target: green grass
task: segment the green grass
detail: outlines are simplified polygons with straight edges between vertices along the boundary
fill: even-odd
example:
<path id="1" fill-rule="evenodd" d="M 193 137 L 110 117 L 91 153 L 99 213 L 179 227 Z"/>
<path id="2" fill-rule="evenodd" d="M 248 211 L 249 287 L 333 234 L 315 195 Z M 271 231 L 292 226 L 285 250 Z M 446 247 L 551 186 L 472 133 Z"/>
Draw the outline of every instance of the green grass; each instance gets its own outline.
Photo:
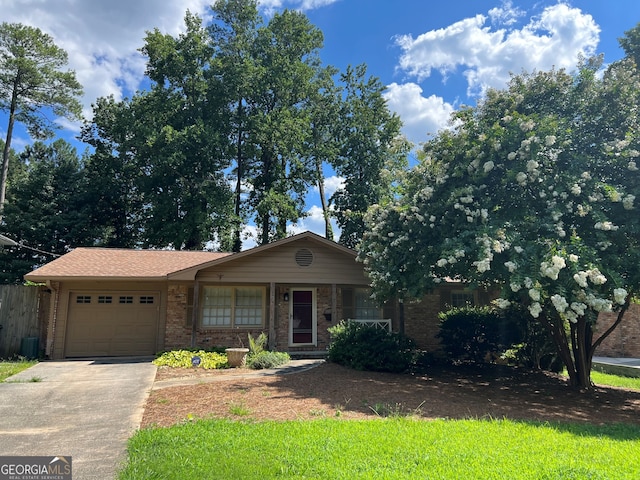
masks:
<path id="1" fill-rule="evenodd" d="M 640 390 L 640 378 L 636 377 L 628 377 L 604 373 L 592 370 L 591 375 L 592 382 L 598 385 L 614 386 L 637 390 Z"/>
<path id="2" fill-rule="evenodd" d="M 343 479 L 439 479 L 481 478 L 486 479 L 635 479 L 640 478 L 640 427 L 624 425 L 594 426 L 520 422 L 505 420 L 441 420 L 429 422 L 402 417 L 363 421 L 345 421 L 322 418 L 314 421 L 264 422 L 236 422 L 225 420 L 211 420 L 190 422 L 169 428 L 141 430 L 129 441 L 129 463 L 120 473 L 119 480 L 166 479 L 244 479 L 248 478 Z"/>
<path id="3" fill-rule="evenodd" d="M 35 365 L 38 361 L 31 361 L 23 360 L 21 361 L 0 361 L 0 382 L 4 382 L 7 378 L 20 372 Z"/>
<path id="4" fill-rule="evenodd" d="M 317 479 L 452 479 L 464 478 L 553 479 L 640 479 L 640 426 L 618 424 L 605 426 L 527 422 L 504 420 L 453 420 L 423 421 L 409 415 L 383 415 L 378 420 L 348 421 L 328 418 L 320 411 L 314 421 L 267 422 L 216 420 L 194 421 L 192 417 L 174 427 L 139 431 L 129 440 L 129 462 L 119 474 L 119 480 L 166 479 L 242 479 L 246 478 Z M 640 379 L 624 377 L 592 371 L 592 379 L 596 384 L 640 389 Z M 243 407 L 236 415 L 249 415 L 244 406 L 231 405 L 231 409 Z M 381 412 L 394 406 L 375 405 Z"/>

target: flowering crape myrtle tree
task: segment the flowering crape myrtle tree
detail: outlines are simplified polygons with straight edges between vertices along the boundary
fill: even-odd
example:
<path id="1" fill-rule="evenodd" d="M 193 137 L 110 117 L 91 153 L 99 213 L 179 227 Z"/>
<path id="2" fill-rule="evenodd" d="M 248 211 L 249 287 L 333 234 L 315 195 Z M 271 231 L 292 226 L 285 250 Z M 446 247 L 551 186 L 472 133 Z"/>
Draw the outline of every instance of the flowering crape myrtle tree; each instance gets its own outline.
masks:
<path id="1" fill-rule="evenodd" d="M 569 374 L 571 386 L 590 388 L 591 362 L 594 350 L 620 321 L 640 283 L 640 208 L 640 140 L 638 125 L 640 78 L 631 59 L 611 65 L 601 78 L 596 73 L 601 61 L 597 59 L 586 62 L 575 76 L 559 70 L 514 76 L 505 91 L 490 91 L 477 108 L 466 108 L 454 114 L 452 127 L 425 144 L 420 163 L 408 175 L 403 193 L 391 204 L 376 206 L 368 211 L 368 230 L 359 249 L 377 298 L 420 299 L 426 290 L 450 277 L 502 291 L 496 303 L 504 309 L 515 303 L 526 306 L 532 322 L 541 322 L 552 337 Z M 605 331 L 596 324 L 600 312 L 618 311 L 615 326 Z"/>

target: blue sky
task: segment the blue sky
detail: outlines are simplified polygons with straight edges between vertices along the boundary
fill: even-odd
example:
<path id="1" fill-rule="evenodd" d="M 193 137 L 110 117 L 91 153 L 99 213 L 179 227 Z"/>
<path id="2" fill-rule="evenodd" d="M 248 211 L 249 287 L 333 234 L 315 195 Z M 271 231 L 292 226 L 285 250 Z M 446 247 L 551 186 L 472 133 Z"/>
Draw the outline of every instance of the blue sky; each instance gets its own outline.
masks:
<path id="1" fill-rule="evenodd" d="M 324 34 L 325 46 L 321 53 L 322 61 L 344 70 L 347 65 L 367 64 L 369 73 L 380 78 L 387 87 L 385 95 L 389 105 L 403 120 L 405 136 L 417 144 L 428 139 L 428 135 L 444 127 L 451 112 L 463 104 L 474 105 L 488 87 L 503 88 L 511 73 L 563 67 L 572 70 L 579 55 L 604 54 L 606 64 L 623 57 L 617 39 L 640 22 L 640 2 L 636 0 L 507 1 L 493 0 L 451 0 L 444 2 L 415 0 L 261 0 L 261 9 L 265 15 L 287 8 L 302 9 Z M 175 35 L 181 31 L 183 15 L 187 9 L 205 16 L 213 0 L 113 0 L 106 2 L 67 0 L 0 0 L 3 21 L 33 25 L 52 35 L 57 44 L 69 53 L 70 63 L 85 89 L 85 112 L 90 115 L 90 106 L 98 97 L 112 94 L 117 98 L 131 95 L 142 83 L 144 71 L 144 60 L 137 50 L 142 44 L 145 31 L 158 27 L 161 31 Z M 323 231 L 317 201 L 312 194 L 309 198 L 309 217 L 291 230 Z M 17 129 L 13 145 L 19 151 L 31 141 L 22 129 Z M 70 139 L 77 133 L 78 127 L 62 120 L 60 136 Z M 339 187 L 340 178 L 329 178 L 328 189 Z M 5 136 L 6 119 L 0 115 L 0 135 Z M 78 143 L 80 153 L 86 147 Z"/>

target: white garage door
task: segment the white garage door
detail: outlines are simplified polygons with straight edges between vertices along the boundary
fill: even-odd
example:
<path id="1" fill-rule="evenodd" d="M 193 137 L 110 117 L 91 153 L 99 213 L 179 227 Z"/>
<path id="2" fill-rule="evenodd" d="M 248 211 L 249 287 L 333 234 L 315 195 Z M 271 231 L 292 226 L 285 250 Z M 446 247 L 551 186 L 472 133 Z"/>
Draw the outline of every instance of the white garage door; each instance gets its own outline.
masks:
<path id="1" fill-rule="evenodd" d="M 159 292 L 121 292 L 109 291 L 107 292 L 71 292 L 65 344 L 65 357 L 155 355 L 159 312 Z"/>

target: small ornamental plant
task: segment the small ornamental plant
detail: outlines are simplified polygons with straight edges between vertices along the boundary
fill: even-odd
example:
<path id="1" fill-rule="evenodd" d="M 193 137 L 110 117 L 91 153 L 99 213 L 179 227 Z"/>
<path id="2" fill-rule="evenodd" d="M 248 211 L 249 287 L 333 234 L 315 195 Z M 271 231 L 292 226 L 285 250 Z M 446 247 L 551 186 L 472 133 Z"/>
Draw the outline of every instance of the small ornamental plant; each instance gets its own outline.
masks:
<path id="1" fill-rule="evenodd" d="M 192 350 L 185 349 L 181 350 L 176 350 L 165 352 L 159 355 L 153 362 L 156 366 L 166 366 L 176 368 L 193 368 L 193 358 L 197 357 L 201 360 L 197 368 L 210 369 L 220 369 L 228 367 L 227 358 L 225 354 L 202 350 Z"/>
<path id="2" fill-rule="evenodd" d="M 267 350 L 268 338 L 267 334 L 263 332 L 256 338 L 248 334 L 249 354 L 247 355 L 246 364 L 248 367 L 256 370 L 274 368 L 285 364 L 290 361 L 289 353 L 272 351 Z"/>

